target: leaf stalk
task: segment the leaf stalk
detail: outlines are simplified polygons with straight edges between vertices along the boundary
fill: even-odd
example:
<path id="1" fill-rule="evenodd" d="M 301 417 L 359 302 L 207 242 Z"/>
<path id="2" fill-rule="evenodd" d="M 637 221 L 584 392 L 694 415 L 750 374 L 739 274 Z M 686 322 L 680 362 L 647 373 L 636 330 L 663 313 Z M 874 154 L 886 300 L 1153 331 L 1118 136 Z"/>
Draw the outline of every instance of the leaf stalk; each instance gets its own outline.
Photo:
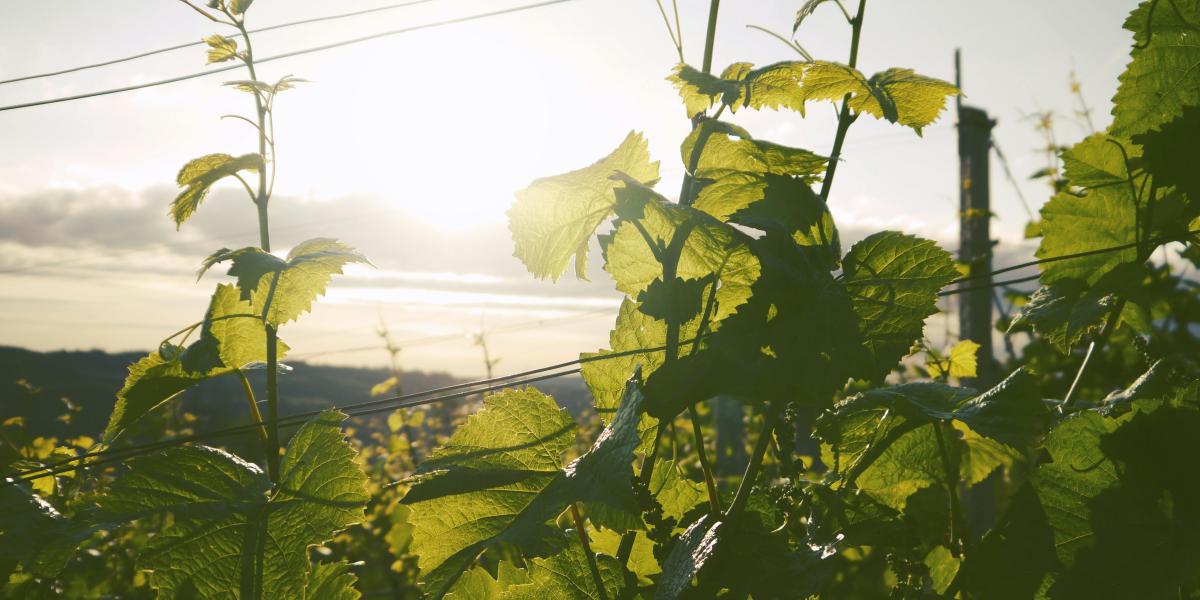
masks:
<path id="1" fill-rule="evenodd" d="M 848 93 L 844 96 L 838 119 L 838 126 L 825 177 L 823 181 L 820 195 L 822 200 L 827 202 L 848 130 L 851 124 L 857 119 L 857 115 L 851 115 L 849 104 L 852 94 Z M 865 13 L 866 0 L 860 0 L 857 13 L 850 21 L 852 28 L 852 33 L 849 62 L 849 67 L 856 68 L 860 43 L 862 27 Z M 842 7 L 844 13 L 846 8 Z"/>

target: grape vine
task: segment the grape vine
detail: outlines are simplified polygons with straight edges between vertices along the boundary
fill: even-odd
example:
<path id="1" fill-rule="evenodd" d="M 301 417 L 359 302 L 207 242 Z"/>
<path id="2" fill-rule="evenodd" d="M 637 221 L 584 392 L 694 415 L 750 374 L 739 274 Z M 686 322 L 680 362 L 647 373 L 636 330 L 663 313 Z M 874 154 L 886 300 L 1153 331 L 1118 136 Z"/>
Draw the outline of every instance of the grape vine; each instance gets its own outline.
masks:
<path id="1" fill-rule="evenodd" d="M 214 0 L 193 10 L 241 35 L 206 37 L 209 62 L 241 61 L 250 78 L 226 84 L 250 96 L 257 152 L 207 155 L 184 165 L 170 216 L 184 226 L 219 179 L 238 181 L 254 204 L 261 234 L 259 246 L 219 250 L 204 260 L 199 274 L 227 261 L 233 282 L 218 284 L 203 320 L 180 330 L 132 367 L 101 441 L 3 463 L 16 477 L 0 487 L 0 573 L 53 582 L 80 544 L 139 522 L 136 566 L 161 598 L 359 598 L 349 541 L 389 551 L 390 570 L 419 581 L 419 588 L 390 587 L 392 597 L 500 599 L 853 598 L 1200 598 L 1200 480 L 1191 461 L 1200 455 L 1200 347 L 1190 315 L 1200 314 L 1200 290 L 1155 254 L 1165 246 L 1199 266 L 1200 170 L 1195 169 L 1200 116 L 1200 0 L 1143 0 L 1124 24 L 1134 38 L 1108 127 L 1065 149 L 1048 174 L 1054 189 L 1030 234 L 1041 238 L 1035 260 L 996 273 L 1038 266 L 1039 289 L 1016 300 L 1021 311 L 999 325 L 1029 340 L 1002 380 L 978 391 L 955 383 L 978 375 L 973 341 L 934 349 L 923 331 L 941 296 L 971 289 L 971 277 L 937 243 L 895 231 L 876 232 L 844 248 L 828 202 L 848 134 L 864 114 L 920 133 L 940 117 L 955 86 L 902 67 L 867 75 L 857 67 L 868 2 L 808 0 L 798 8 L 792 31 L 798 36 L 814 11 L 841 9 L 850 51 L 846 64 L 814 57 L 798 41 L 777 34 L 802 60 L 711 68 L 720 0 L 711 0 L 701 67 L 687 65 L 679 21 L 658 4 L 680 62 L 669 74 L 692 128 L 679 145 L 684 178 L 676 200 L 656 189 L 661 172 L 640 132 L 628 132 L 613 151 L 589 166 L 534 181 L 518 192 L 508 215 L 515 255 L 537 279 L 587 278 L 589 247 L 598 242 L 606 273 L 623 299 L 606 348 L 581 354 L 578 364 L 602 424 L 595 436 L 547 395 L 529 386 L 492 393 L 438 445 L 414 439 L 432 430 L 422 416 L 391 415 L 379 449 L 356 450 L 340 429 L 345 412 L 310 414 L 283 449 L 279 428 L 301 422 L 278 414 L 280 361 L 289 350 L 277 331 L 306 312 L 346 264 L 369 262 L 351 247 L 325 237 L 301 242 L 284 258 L 271 253 L 268 211 L 275 175 L 274 101 L 303 80 L 259 81 L 245 21 L 250 0 Z M 116 457 L 126 465 L 114 480 L 88 484 L 79 476 L 140 435 L 148 417 L 203 380 L 234 376 L 244 384 L 249 425 L 262 450 L 252 461 L 209 446 L 171 443 Z M 833 103 L 838 122 L 828 155 L 758 139 L 735 121 L 745 111 L 776 110 L 799 119 L 820 103 Z M 714 397 L 744 403 L 748 454 L 740 473 L 721 473 L 708 458 Z M 246 371 L 266 369 L 264 416 Z M 375 387 L 380 396 L 400 387 L 394 362 L 391 378 Z M 70 502 L 56 500 L 77 486 L 88 490 Z M 444 410 L 437 425 L 449 429 L 454 415 Z M 359 407 L 391 409 L 386 398 Z"/>

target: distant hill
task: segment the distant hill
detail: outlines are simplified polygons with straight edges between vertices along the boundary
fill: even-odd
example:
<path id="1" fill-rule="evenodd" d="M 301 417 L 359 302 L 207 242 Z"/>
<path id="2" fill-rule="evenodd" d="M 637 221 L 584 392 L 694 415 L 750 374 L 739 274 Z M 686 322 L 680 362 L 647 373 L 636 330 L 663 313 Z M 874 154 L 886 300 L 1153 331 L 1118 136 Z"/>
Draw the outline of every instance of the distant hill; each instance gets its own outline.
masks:
<path id="1" fill-rule="evenodd" d="M 115 401 L 115 395 L 123 385 L 128 366 L 146 354 L 142 353 L 111 354 L 99 351 L 35 352 L 19 348 L 0 346 L 0 420 L 16 416 L 24 417 L 29 430 L 40 436 L 70 437 L 82 435 L 97 437 L 104 428 Z M 323 366 L 289 361 L 294 371 L 280 377 L 281 416 L 369 400 L 370 387 L 390 376 L 386 369 Z M 194 428 L 203 431 L 245 421 L 247 412 L 241 386 L 235 377 L 225 376 L 202 384 L 184 394 L 181 400 L 186 410 L 197 415 L 201 421 Z M 591 407 L 591 397 L 578 374 L 537 383 L 535 387 L 551 395 L 577 418 Z M 405 393 L 419 392 L 466 381 L 443 372 L 406 371 L 402 375 Z M 67 400 L 78 408 L 68 423 L 57 418 L 64 413 Z M 263 391 L 263 371 L 249 373 L 256 390 Z"/>

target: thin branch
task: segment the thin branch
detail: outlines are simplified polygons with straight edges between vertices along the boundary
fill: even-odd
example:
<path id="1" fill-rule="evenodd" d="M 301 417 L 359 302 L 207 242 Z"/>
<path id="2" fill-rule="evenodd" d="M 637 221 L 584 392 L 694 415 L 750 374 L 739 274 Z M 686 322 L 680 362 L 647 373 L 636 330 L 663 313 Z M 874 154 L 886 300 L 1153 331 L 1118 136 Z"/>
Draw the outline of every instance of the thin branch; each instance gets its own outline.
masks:
<path id="1" fill-rule="evenodd" d="M 726 518 L 736 515 L 743 509 L 748 500 L 760 470 L 766 451 L 772 439 L 774 430 L 778 423 L 778 411 L 769 403 L 764 418 L 764 425 L 742 479 L 734 498 L 725 514 Z"/>
<path id="2" fill-rule="evenodd" d="M 587 560 L 596 588 L 601 600 L 608 600 L 607 592 L 596 561 L 596 556 L 592 551 L 583 520 L 578 509 L 578 503 L 572 503 L 570 506 L 570 511 L 582 548 Z"/>
<path id="3" fill-rule="evenodd" d="M 206 18 L 213 22 L 236 27 L 236 24 L 222 20 L 212 14 L 193 4 L 187 0 L 178 0 Z"/>
<path id="4" fill-rule="evenodd" d="M 852 94 L 847 93 L 843 98 L 838 120 L 838 127 L 828 164 L 820 195 L 822 200 L 827 202 L 848 130 L 851 124 L 857 119 L 857 115 L 851 115 L 849 105 Z M 856 67 L 860 43 L 862 27 L 864 19 L 866 0 L 860 0 L 856 16 L 850 20 L 852 27 L 852 33 L 850 55 L 848 66 L 852 69 Z M 838 0 L 839 5 L 848 18 L 850 17 Z"/>
<path id="5" fill-rule="evenodd" d="M 746 28 L 757 30 L 767 34 L 782 42 L 794 51 L 798 53 L 809 62 L 813 62 L 813 56 L 804 49 L 799 43 L 794 40 L 786 38 L 782 35 L 760 26 L 756 25 L 747 25 Z"/>
<path id="6" fill-rule="evenodd" d="M 259 435 L 265 449 L 269 448 L 269 436 L 266 427 L 263 423 L 263 418 L 256 401 L 252 386 L 244 373 L 241 369 L 234 369 L 239 378 L 249 406 L 250 412 L 254 422 L 259 426 Z M 274 479 L 274 474 L 271 478 Z"/>
<path id="7" fill-rule="evenodd" d="M 715 517 L 721 514 L 720 502 L 713 474 L 713 468 L 707 457 L 702 430 L 694 406 L 688 406 L 688 414 L 692 427 L 692 431 L 698 457 L 705 482 L 709 501 L 710 513 Z"/>
<path id="8" fill-rule="evenodd" d="M 657 6 L 659 10 L 673 46 L 676 48 L 680 63 L 685 62 L 681 45 L 678 40 L 675 33 L 672 28 L 669 18 L 662 4 L 661 0 L 655 0 Z"/>

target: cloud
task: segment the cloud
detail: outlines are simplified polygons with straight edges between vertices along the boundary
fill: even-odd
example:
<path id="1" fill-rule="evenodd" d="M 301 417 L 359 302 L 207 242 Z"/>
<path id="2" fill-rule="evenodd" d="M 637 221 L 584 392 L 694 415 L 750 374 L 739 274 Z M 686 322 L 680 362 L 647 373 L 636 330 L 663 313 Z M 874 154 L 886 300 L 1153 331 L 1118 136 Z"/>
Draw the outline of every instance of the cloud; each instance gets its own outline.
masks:
<path id="1" fill-rule="evenodd" d="M 33 193 L 0 195 L 0 271 L 46 277 L 95 278 L 149 276 L 175 276 L 186 282 L 203 258 L 219 248 L 258 245 L 257 217 L 253 205 L 236 189 L 218 189 L 204 202 L 197 214 L 177 231 L 165 212 L 176 190 L 164 186 L 135 191 L 112 187 L 49 190 Z M 446 231 L 430 227 L 404 213 L 396 201 L 378 196 L 355 195 L 326 200 L 279 196 L 273 198 L 270 219 L 273 249 L 279 253 L 311 237 L 337 237 L 365 253 L 379 269 L 352 269 L 333 284 L 349 292 L 342 298 L 378 297 L 383 289 L 427 291 L 423 297 L 438 298 L 433 292 L 520 297 L 549 296 L 568 306 L 575 298 L 589 305 L 617 298 L 607 278 L 597 277 L 595 282 L 581 282 L 568 275 L 556 285 L 534 279 L 512 254 L 512 242 L 505 223 L 493 223 L 462 231 Z M 601 271 L 601 254 L 596 247 L 590 255 L 592 274 Z"/>

